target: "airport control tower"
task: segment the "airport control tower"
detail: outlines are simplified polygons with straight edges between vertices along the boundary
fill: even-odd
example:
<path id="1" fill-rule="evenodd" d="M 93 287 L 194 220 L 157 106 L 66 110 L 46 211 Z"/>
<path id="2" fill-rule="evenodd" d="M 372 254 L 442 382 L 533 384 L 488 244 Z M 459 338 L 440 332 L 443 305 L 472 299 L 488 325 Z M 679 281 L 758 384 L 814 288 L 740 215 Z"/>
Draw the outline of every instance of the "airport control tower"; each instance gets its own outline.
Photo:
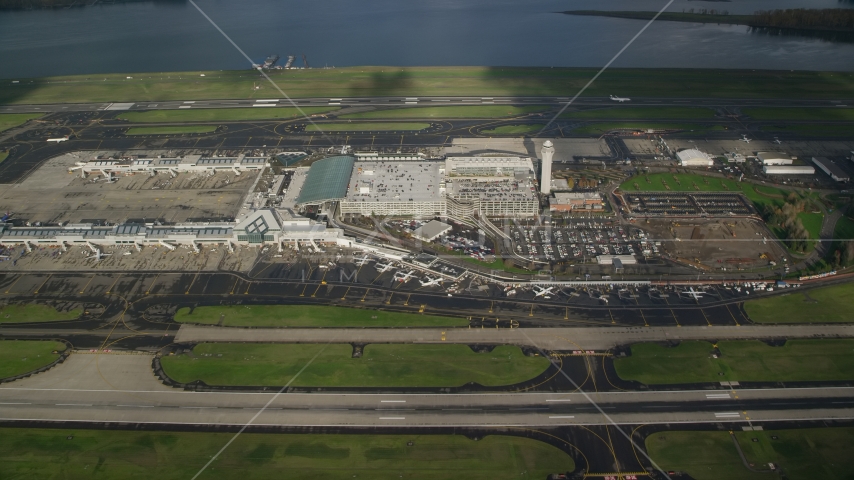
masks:
<path id="1" fill-rule="evenodd" d="M 541 176 L 540 185 L 542 194 L 549 194 L 550 192 L 551 179 L 552 161 L 555 150 L 551 141 L 547 140 L 546 139 L 541 150 Z"/>

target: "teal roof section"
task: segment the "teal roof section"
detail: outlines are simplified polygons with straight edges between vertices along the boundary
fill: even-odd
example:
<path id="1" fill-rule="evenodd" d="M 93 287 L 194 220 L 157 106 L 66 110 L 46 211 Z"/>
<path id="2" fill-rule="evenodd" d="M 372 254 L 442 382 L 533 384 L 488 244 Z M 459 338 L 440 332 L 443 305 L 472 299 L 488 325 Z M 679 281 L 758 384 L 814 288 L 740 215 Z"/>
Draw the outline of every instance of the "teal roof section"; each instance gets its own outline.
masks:
<path id="1" fill-rule="evenodd" d="M 336 156 L 320 160 L 312 164 L 296 202 L 298 205 L 309 204 L 317 204 L 328 200 L 341 199 L 345 197 L 355 161 L 355 157 L 345 156 Z"/>

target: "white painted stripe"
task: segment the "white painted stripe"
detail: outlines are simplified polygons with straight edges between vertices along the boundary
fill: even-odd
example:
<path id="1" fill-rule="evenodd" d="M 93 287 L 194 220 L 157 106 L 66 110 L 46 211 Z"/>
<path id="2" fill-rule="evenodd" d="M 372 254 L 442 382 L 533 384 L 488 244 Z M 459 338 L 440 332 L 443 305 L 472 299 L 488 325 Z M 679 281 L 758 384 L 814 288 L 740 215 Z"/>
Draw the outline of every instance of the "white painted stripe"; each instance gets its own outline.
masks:
<path id="1" fill-rule="evenodd" d="M 257 99 L 256 102 L 277 102 L 280 100 L 276 99 Z"/>
<path id="2" fill-rule="evenodd" d="M 572 400 L 568 399 L 547 399 L 546 402 L 569 402 Z"/>
<path id="3" fill-rule="evenodd" d="M 329 102 L 328 105 L 341 105 L 341 103 L 339 102 Z"/>
<path id="4" fill-rule="evenodd" d="M 197 102 L 193 101 L 185 101 L 182 103 L 187 104 L 193 104 Z"/>
<path id="5" fill-rule="evenodd" d="M 381 400 L 381 403 L 406 403 L 406 400 Z"/>
<path id="6" fill-rule="evenodd" d="M 155 406 L 151 405 L 115 405 L 118 407 L 127 407 L 146 408 L 152 408 Z"/>
<path id="7" fill-rule="evenodd" d="M 191 106 L 179 106 L 179 109 L 187 109 L 191 108 Z"/>
<path id="8" fill-rule="evenodd" d="M 406 418 L 404 417 L 379 417 L 380 420 L 403 420 Z"/>
<path id="9" fill-rule="evenodd" d="M 437 102 L 449 102 L 452 100 L 446 99 L 433 99 L 430 101 Z"/>
<path id="10" fill-rule="evenodd" d="M 0 402 L 0 405 L 29 405 L 32 403 L 22 402 Z"/>
<path id="11" fill-rule="evenodd" d="M 707 394 L 706 397 L 709 398 L 730 398 L 730 394 Z"/>
<path id="12" fill-rule="evenodd" d="M 338 98 L 332 98 L 328 101 L 341 101 L 344 99 Z"/>
<path id="13" fill-rule="evenodd" d="M 550 419 L 571 419 L 576 418 L 573 416 L 549 416 Z"/>
<path id="14" fill-rule="evenodd" d="M 272 104 L 269 103 L 265 104 L 254 104 L 251 106 L 256 107 L 275 107 L 279 106 L 276 104 Z"/>
<path id="15" fill-rule="evenodd" d="M 203 406 L 182 406 L 178 408 L 187 409 L 215 409 L 219 407 Z"/>
<path id="16" fill-rule="evenodd" d="M 416 104 L 419 102 L 415 101 L 407 101 L 403 103 L 407 104 Z"/>
<path id="17" fill-rule="evenodd" d="M 56 404 L 56 406 L 83 406 L 90 407 L 93 405 L 91 404 Z"/>

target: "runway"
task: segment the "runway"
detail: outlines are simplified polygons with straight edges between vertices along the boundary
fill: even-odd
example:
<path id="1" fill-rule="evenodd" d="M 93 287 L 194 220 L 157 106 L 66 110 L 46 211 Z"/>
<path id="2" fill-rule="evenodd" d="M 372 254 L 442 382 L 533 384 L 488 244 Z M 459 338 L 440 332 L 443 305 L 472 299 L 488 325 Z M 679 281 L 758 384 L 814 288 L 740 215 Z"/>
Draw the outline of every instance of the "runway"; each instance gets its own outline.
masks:
<path id="1" fill-rule="evenodd" d="M 385 96 L 387 97 L 295 98 L 290 102 L 286 99 L 274 98 L 250 99 L 198 100 L 152 102 L 31 104 L 9 105 L 0 105 L 0 113 L 79 112 L 195 109 L 284 107 L 291 106 L 393 106 L 398 107 L 468 105 L 562 105 L 570 102 L 570 97 L 509 96 L 503 97 L 453 96 L 437 97 L 413 97 Z M 726 98 L 705 98 L 638 97 L 625 104 L 635 106 L 703 106 L 708 107 L 727 106 L 764 107 L 824 107 L 833 106 L 846 107 L 847 103 L 827 100 Z M 580 97 L 573 102 L 573 106 L 600 106 L 618 104 L 607 97 Z"/>
<path id="2" fill-rule="evenodd" d="M 580 425 L 649 425 L 713 423 L 726 424 L 731 428 L 760 425 L 765 422 L 824 420 L 840 421 L 854 419 L 854 387 L 823 388 L 746 389 L 640 392 L 599 392 L 488 394 L 428 394 L 276 393 L 276 389 L 266 392 L 191 392 L 164 386 L 151 373 L 151 355 L 73 354 L 65 363 L 32 377 L 0 386 L 0 421 L 81 422 L 181 425 L 244 425 L 262 409 L 253 426 L 325 427 L 499 427 L 503 426 L 548 427 Z"/>

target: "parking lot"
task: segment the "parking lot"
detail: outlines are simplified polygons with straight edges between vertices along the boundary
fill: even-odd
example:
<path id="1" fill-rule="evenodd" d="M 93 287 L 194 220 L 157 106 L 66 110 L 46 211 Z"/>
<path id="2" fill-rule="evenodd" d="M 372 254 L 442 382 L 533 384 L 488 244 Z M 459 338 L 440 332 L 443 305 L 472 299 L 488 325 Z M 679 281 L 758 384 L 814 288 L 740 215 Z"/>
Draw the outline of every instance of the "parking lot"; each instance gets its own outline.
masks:
<path id="1" fill-rule="evenodd" d="M 658 253 L 658 247 L 652 242 L 648 240 L 645 232 L 639 228 L 633 227 L 629 228 L 614 224 L 610 221 L 602 220 L 582 219 L 584 220 L 567 220 L 564 224 L 557 226 L 537 226 L 518 224 L 512 224 L 511 229 L 515 253 L 531 260 L 555 262 L 577 261 L 582 262 L 592 261 L 597 255 L 653 255 Z"/>

